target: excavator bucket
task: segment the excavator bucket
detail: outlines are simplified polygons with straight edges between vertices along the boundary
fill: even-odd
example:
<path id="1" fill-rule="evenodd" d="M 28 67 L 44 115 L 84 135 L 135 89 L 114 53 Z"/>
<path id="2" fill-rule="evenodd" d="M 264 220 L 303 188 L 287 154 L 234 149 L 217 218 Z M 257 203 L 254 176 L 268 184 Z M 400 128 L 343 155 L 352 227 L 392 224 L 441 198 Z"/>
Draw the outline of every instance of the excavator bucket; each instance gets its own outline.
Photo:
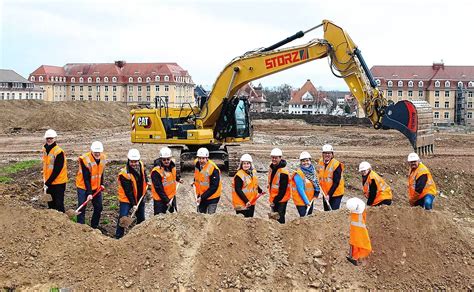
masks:
<path id="1" fill-rule="evenodd" d="M 403 100 L 385 107 L 385 113 L 382 117 L 381 124 L 383 129 L 396 129 L 405 135 L 409 140 L 415 152 L 422 154 L 429 154 L 434 152 L 434 135 L 432 130 L 433 120 L 431 106 L 425 101 L 413 101 Z"/>

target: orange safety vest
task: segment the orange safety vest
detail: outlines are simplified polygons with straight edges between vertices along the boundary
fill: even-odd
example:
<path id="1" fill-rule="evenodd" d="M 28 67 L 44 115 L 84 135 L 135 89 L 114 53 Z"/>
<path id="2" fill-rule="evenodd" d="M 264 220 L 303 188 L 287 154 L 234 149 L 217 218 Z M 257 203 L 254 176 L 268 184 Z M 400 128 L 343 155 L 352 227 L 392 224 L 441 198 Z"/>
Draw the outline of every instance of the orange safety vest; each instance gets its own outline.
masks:
<path id="1" fill-rule="evenodd" d="M 408 187 L 408 191 L 409 201 L 412 206 L 419 200 L 423 198 L 428 194 L 430 194 L 434 196 L 437 195 L 437 189 L 435 183 L 429 170 L 424 164 L 420 162 L 418 167 L 415 171 L 410 170 L 409 177 Z M 420 194 L 415 191 L 416 180 L 421 176 L 425 174 L 427 174 L 427 181 L 425 187 Z"/>
<path id="2" fill-rule="evenodd" d="M 99 164 L 97 164 L 92 154 L 92 152 L 88 152 L 78 158 L 79 164 L 79 168 L 76 177 L 76 187 L 81 189 L 86 190 L 86 188 L 82 171 L 82 167 L 80 165 L 81 160 L 86 167 L 89 171 L 91 176 L 90 181 L 91 186 L 91 190 L 96 190 L 100 187 L 101 183 L 102 175 L 103 175 L 106 162 L 106 157 L 104 153 L 100 153 L 100 160 Z"/>
<path id="3" fill-rule="evenodd" d="M 171 171 L 172 172 L 166 171 L 161 166 L 157 166 L 152 169 L 151 173 L 152 175 L 154 171 L 159 173 L 161 177 L 161 181 L 166 195 L 169 199 L 172 199 L 176 194 L 176 188 L 177 184 L 176 177 L 176 169 L 174 166 Z M 153 181 L 152 184 L 151 190 L 153 198 L 156 201 L 161 201 L 161 199 L 156 190 Z"/>
<path id="4" fill-rule="evenodd" d="M 297 169 L 292 175 L 290 183 L 291 183 L 292 195 L 293 202 L 294 202 L 296 206 L 305 206 L 305 204 L 298 192 L 296 185 L 296 183 L 294 179 L 295 175 L 299 175 L 303 180 L 304 181 L 304 185 L 305 193 L 309 201 L 310 201 L 314 198 L 314 194 L 315 192 L 313 183 L 305 177 L 304 173 L 302 172 L 301 168 L 298 167 Z"/>
<path id="5" fill-rule="evenodd" d="M 258 195 L 258 181 L 257 172 L 254 168 L 252 171 L 252 176 L 251 176 L 243 170 L 241 169 L 236 173 L 232 182 L 232 203 L 235 209 L 238 206 L 245 207 L 245 204 L 237 194 L 235 190 L 235 177 L 241 178 L 243 182 L 242 190 L 248 200 L 251 201 Z M 252 205 L 256 205 L 256 202 L 253 202 Z"/>
<path id="6" fill-rule="evenodd" d="M 220 171 L 216 164 L 212 161 L 208 159 L 208 163 L 201 168 L 200 172 L 199 169 L 195 167 L 194 176 L 194 183 L 196 191 L 197 196 L 200 197 L 205 191 L 209 189 L 210 185 L 210 177 L 215 169 L 217 169 L 220 177 Z M 222 181 L 220 178 L 218 188 L 216 192 L 207 199 L 209 200 L 217 198 L 221 196 L 222 188 Z M 195 163 L 196 165 L 197 160 L 196 158 Z"/>
<path id="7" fill-rule="evenodd" d="M 352 213 L 350 215 L 350 221 L 351 219 L 350 228 L 350 241 L 352 257 L 353 259 L 358 260 L 367 257 L 371 253 L 372 249 L 371 243 L 366 225 L 366 210 L 362 214 Z"/>
<path id="8" fill-rule="evenodd" d="M 59 174 L 51 184 L 56 185 L 65 183 L 68 181 L 67 170 L 67 162 L 65 153 L 60 147 L 56 145 L 50 151 L 48 155 L 44 146 L 43 147 L 42 152 L 43 152 L 42 156 L 43 168 L 43 180 L 46 182 L 52 174 L 56 157 L 62 152 L 64 155 L 64 163 L 62 168 Z"/>
<path id="9" fill-rule="evenodd" d="M 268 179 L 269 199 L 269 203 L 273 203 L 274 199 L 278 194 L 280 183 L 280 175 L 283 174 L 287 174 L 290 179 L 289 172 L 286 168 L 278 168 L 273 178 L 273 181 L 270 181 L 271 179 L 272 170 L 271 167 L 268 173 Z M 288 182 L 288 185 L 284 196 L 280 202 L 286 202 L 290 199 L 291 195 L 291 189 L 290 182 Z"/>
<path id="10" fill-rule="evenodd" d="M 121 176 L 128 180 L 130 180 L 132 183 L 133 190 L 133 194 L 135 198 L 136 204 L 140 198 L 146 194 L 147 186 L 144 169 L 145 170 L 143 163 L 140 161 L 141 170 L 141 174 L 143 179 L 142 184 L 142 191 L 143 193 L 138 196 L 138 191 L 137 182 L 134 175 L 133 175 L 128 172 L 127 171 L 127 167 L 122 168 L 118 176 L 118 198 L 120 202 L 127 203 L 131 204 L 130 203 L 121 184 L 120 179 Z"/>
<path id="11" fill-rule="evenodd" d="M 369 187 L 373 179 L 375 182 L 377 187 L 377 191 L 376 196 L 373 202 L 372 206 L 376 205 L 384 200 L 391 200 L 392 198 L 392 192 L 390 186 L 385 182 L 383 178 L 378 175 L 375 171 L 371 170 L 368 175 L 366 182 L 363 185 L 363 189 L 365 197 L 368 198 L 369 196 Z"/>
<path id="12" fill-rule="evenodd" d="M 342 196 L 344 193 L 344 178 L 343 173 L 344 169 L 344 165 L 335 159 L 331 159 L 331 160 L 326 167 L 323 160 L 324 159 L 320 158 L 316 167 L 318 178 L 320 183 L 320 187 L 324 193 L 324 194 L 328 195 L 328 193 L 331 188 L 333 181 L 334 172 L 340 164 L 342 169 L 340 182 L 333 195 L 333 197 Z"/>

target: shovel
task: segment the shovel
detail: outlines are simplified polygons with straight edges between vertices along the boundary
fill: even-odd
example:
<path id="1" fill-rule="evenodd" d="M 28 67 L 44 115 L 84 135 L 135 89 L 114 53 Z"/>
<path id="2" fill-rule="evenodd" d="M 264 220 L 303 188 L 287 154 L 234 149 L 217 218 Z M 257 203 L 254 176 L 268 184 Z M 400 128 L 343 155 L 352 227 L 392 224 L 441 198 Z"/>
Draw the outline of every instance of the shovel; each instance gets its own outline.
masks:
<path id="1" fill-rule="evenodd" d="M 173 202 L 175 198 L 176 194 L 175 195 L 171 200 L 170 199 L 169 205 L 167 209 L 167 212 L 170 212 L 173 207 L 172 206 Z M 178 181 L 176 187 L 176 192 L 178 191 L 180 183 Z M 177 213 L 177 208 L 176 211 Z"/>
<path id="2" fill-rule="evenodd" d="M 265 192 L 263 192 L 259 194 L 250 200 L 250 205 L 254 205 L 259 198 L 265 195 Z M 239 205 L 235 207 L 235 210 L 238 211 L 242 211 L 247 210 L 247 207 Z"/>
<path id="3" fill-rule="evenodd" d="M 132 213 L 130 216 L 131 217 L 121 217 L 119 221 L 119 223 L 120 227 L 127 228 L 133 223 L 135 214 L 139 207 L 141 202 L 146 195 L 145 193 L 140 199 L 138 202 L 137 207 Z"/>
<path id="4" fill-rule="evenodd" d="M 43 195 L 42 193 L 39 197 L 39 201 L 41 202 L 48 203 L 46 202 L 51 202 L 53 200 L 51 194 L 47 193 L 47 186 L 43 184 Z"/>
<path id="5" fill-rule="evenodd" d="M 94 198 L 101 192 L 106 189 L 101 185 L 92 196 L 92 199 L 88 199 L 77 208 L 76 210 L 70 209 L 65 212 L 71 220 L 74 216 L 76 216 L 80 214 L 80 210 L 85 207 L 88 203 L 90 201 Z"/>
<path id="6" fill-rule="evenodd" d="M 312 205 L 313 205 L 314 199 L 314 197 L 310 202 L 310 203 L 307 207 L 306 209 L 305 216 L 308 216 L 308 214 L 310 210 Z"/>
<path id="7" fill-rule="evenodd" d="M 326 196 L 326 195 L 322 189 L 321 187 L 320 191 L 323 197 L 323 201 L 325 202 L 329 209 L 329 211 L 332 211 L 331 205 L 329 204 L 329 200 Z"/>

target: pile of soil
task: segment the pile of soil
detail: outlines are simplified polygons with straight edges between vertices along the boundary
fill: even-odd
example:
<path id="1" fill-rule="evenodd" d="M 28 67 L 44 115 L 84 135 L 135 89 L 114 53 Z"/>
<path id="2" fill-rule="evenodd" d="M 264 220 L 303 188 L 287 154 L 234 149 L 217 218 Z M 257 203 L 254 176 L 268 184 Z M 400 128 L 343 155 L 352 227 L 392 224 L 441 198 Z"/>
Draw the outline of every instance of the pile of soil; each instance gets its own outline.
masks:
<path id="1" fill-rule="evenodd" d="M 7 101 L 2 101 L 2 114 L 0 117 L 1 132 L 6 133 L 29 131 L 41 131 L 50 128 L 60 131 L 67 131 L 117 127 L 129 125 L 129 114 L 130 108 L 123 103 L 111 102 L 87 101 L 48 102 L 36 100 L 11 100 Z"/>
<path id="2" fill-rule="evenodd" d="M 113 240 L 88 227 L 71 222 L 66 215 L 50 210 L 36 210 L 28 206 L 13 204 L 5 197 L 0 199 L 0 225 L 3 231 L 0 240 L 0 284 L 6 288 L 26 288 L 41 289 L 53 287 L 79 289 L 116 289 L 121 288 L 144 289 L 204 289 L 225 288 L 248 289 L 366 288 L 371 289 L 472 289 L 473 264 L 472 239 L 450 219 L 448 214 L 436 211 L 426 212 L 420 208 L 394 207 L 371 208 L 368 213 L 368 227 L 374 251 L 366 265 L 355 267 L 347 261 L 349 219 L 347 211 L 320 212 L 313 216 L 295 220 L 285 225 L 259 218 L 248 219 L 231 214 L 205 215 L 187 212 L 154 217 L 135 227 L 122 240 Z"/>
<path id="3" fill-rule="evenodd" d="M 303 115 L 297 115 L 282 113 L 269 113 L 271 112 L 262 113 L 252 112 L 250 115 L 251 119 L 258 120 L 266 120 L 270 119 L 279 120 L 303 120 L 309 124 L 328 125 L 356 125 L 371 126 L 371 121 L 367 118 L 362 118 L 352 117 L 338 116 L 319 114 L 311 115 L 307 114 Z"/>

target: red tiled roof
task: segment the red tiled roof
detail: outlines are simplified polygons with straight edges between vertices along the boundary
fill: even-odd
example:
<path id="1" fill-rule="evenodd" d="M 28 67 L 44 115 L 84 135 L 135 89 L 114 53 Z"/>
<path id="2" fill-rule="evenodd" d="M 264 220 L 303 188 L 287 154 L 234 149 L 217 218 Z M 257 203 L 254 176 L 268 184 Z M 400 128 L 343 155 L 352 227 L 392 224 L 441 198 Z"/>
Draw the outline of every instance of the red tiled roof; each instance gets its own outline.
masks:
<path id="1" fill-rule="evenodd" d="M 236 95 L 239 96 L 245 96 L 249 99 L 250 103 L 267 103 L 266 98 L 262 90 L 261 86 L 257 87 L 254 87 L 251 82 L 245 85 L 239 89 Z"/>
<path id="2" fill-rule="evenodd" d="M 330 103 L 328 102 L 330 101 L 326 100 L 326 95 L 324 92 L 318 91 L 309 79 L 308 79 L 302 87 L 298 90 L 292 91 L 291 96 L 291 100 L 290 98 L 289 104 L 311 104 Z M 313 98 L 313 100 L 311 101 L 303 101 L 302 98 L 306 93 L 310 94 Z"/>
<path id="3" fill-rule="evenodd" d="M 44 75 L 53 76 L 60 75 L 64 76 L 65 74 L 64 67 L 46 65 L 42 65 L 29 75 Z"/>
<path id="4" fill-rule="evenodd" d="M 444 83 L 446 81 L 450 81 L 450 88 L 455 88 L 460 80 L 462 82 L 467 86 L 469 81 L 474 81 L 474 66 L 446 66 L 442 63 L 435 63 L 431 66 L 374 66 L 370 69 L 375 79 L 380 79 L 382 87 L 386 87 L 388 81 L 392 81 L 394 87 L 398 87 L 397 85 L 400 80 L 404 81 L 404 88 L 406 88 L 409 80 L 414 81 L 414 87 L 418 87 L 417 84 L 419 80 L 424 82 L 424 88 L 429 88 L 434 87 L 434 82 L 439 81 L 441 82 L 441 87 L 445 88 Z"/>

